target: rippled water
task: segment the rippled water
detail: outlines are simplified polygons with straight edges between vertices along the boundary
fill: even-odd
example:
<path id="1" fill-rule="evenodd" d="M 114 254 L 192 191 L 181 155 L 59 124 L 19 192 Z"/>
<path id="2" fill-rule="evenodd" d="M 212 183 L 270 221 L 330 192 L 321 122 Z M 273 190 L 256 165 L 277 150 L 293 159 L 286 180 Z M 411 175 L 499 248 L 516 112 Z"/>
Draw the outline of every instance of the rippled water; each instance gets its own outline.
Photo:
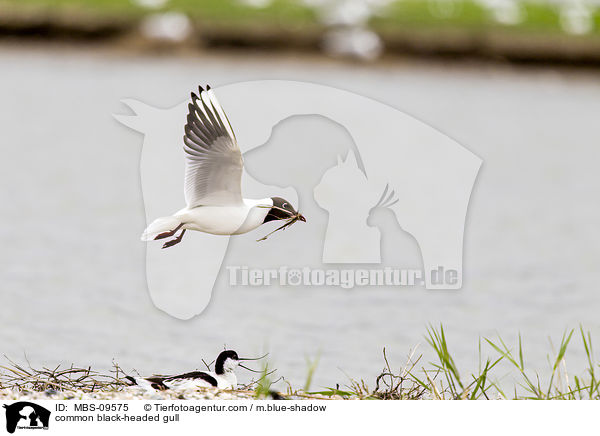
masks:
<path id="1" fill-rule="evenodd" d="M 381 349 L 386 345 L 391 362 L 400 365 L 411 347 L 422 342 L 427 323 L 443 323 L 458 362 L 466 371 L 476 366 L 478 337 L 501 333 L 507 342 L 516 343 L 517 332 L 522 332 L 527 363 L 543 369 L 551 335 L 556 341 L 564 329 L 582 323 L 599 338 L 600 220 L 598 163 L 600 80 L 582 72 L 531 71 L 434 64 L 383 64 L 373 67 L 262 55 L 200 56 L 196 58 L 146 57 L 68 49 L 0 47 L 0 138 L 3 155 L 0 174 L 2 190 L 0 241 L 2 321 L 0 351 L 19 361 L 25 352 L 33 363 L 51 365 L 59 362 L 108 368 L 113 358 L 128 370 L 165 373 L 201 367 L 200 358 L 211 360 L 225 344 L 247 356 L 270 350 L 272 364 L 295 385 L 303 384 L 306 373 L 306 359 L 321 355 L 314 386 L 344 384 L 347 376 L 372 378 L 382 366 Z M 228 288 L 224 271 L 207 312 L 189 322 L 172 318 L 153 307 L 145 286 L 144 245 L 138 238 L 145 225 L 139 178 L 141 136 L 112 120 L 111 114 L 125 111 L 119 100 L 131 96 L 164 108 L 180 103 L 198 83 L 226 84 L 237 81 L 268 78 L 303 80 L 330 85 L 366 95 L 410 113 L 459 141 L 484 160 L 472 197 L 465 238 L 465 286 L 459 291 L 361 289 L 347 290 Z M 581 347 L 576 343 L 566 357 L 569 370 L 578 371 L 584 364 Z"/>

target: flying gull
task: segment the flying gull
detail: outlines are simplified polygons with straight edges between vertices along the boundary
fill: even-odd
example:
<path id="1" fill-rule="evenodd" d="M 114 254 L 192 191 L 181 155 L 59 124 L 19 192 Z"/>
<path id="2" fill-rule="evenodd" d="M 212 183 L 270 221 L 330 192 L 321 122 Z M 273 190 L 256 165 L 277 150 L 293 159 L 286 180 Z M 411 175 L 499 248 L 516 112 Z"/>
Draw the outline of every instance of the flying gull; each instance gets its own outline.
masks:
<path id="1" fill-rule="evenodd" d="M 192 92 L 184 135 L 185 171 L 184 193 L 187 206 L 170 216 L 158 218 L 147 227 L 141 238 L 144 241 L 174 238 L 164 243 L 163 248 L 168 248 L 181 242 L 186 230 L 193 230 L 218 235 L 233 235 L 244 234 L 270 221 L 286 221 L 283 225 L 274 231 L 284 229 L 297 221 L 307 221 L 287 200 L 280 197 L 274 197 L 259 199 L 246 199 L 241 196 L 241 178 L 243 170 L 243 159 L 235 135 L 227 117 L 209 85 L 205 90 L 199 86 L 199 96 Z"/>

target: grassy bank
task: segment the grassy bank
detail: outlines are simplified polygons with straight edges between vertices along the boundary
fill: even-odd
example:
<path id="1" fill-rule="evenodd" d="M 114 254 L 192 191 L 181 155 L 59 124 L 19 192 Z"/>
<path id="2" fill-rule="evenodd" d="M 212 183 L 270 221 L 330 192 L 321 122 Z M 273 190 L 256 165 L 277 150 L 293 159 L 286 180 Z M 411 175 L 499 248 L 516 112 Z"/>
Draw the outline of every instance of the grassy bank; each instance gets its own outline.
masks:
<path id="1" fill-rule="evenodd" d="M 298 0 L 274 0 L 263 7 L 253 7 L 237 0 L 171 0 L 161 7 L 155 8 L 147 8 L 134 1 L 128 0 L 0 0 L 0 7 L 4 15 L 9 14 L 48 16 L 65 15 L 95 17 L 99 19 L 114 19 L 118 17 L 129 19 L 136 19 L 155 12 L 176 11 L 185 13 L 199 24 L 209 26 L 229 26 L 312 29 L 323 27 L 318 10 Z M 437 7 L 431 2 L 420 0 L 398 0 L 373 13 L 369 23 L 375 30 L 390 32 L 406 29 L 428 29 L 453 28 L 479 32 L 485 32 L 494 29 L 503 29 L 514 32 L 539 33 L 547 34 L 564 33 L 561 25 L 560 10 L 553 3 L 522 1 L 522 20 L 513 24 L 501 24 L 482 3 L 468 0 L 455 0 L 450 9 Z M 591 36 L 600 35 L 600 10 L 592 11 L 595 25 L 591 30 Z"/>
<path id="2" fill-rule="evenodd" d="M 520 335 L 517 344 L 509 345 L 499 337 L 495 339 L 480 338 L 478 369 L 476 373 L 464 374 L 455 362 L 444 329 L 430 327 L 425 338 L 437 360 L 423 363 L 423 357 L 410 353 L 403 365 L 392 364 L 383 349 L 383 369 L 374 381 L 350 378 L 345 385 L 316 390 L 311 389 L 312 376 L 318 365 L 318 359 L 308 362 L 307 378 L 303 387 L 291 386 L 283 376 L 275 378 L 276 372 L 267 365 L 260 377 L 234 391 L 219 391 L 215 389 L 204 389 L 182 392 L 167 391 L 150 392 L 130 387 L 121 368 L 115 364 L 111 373 L 99 373 L 89 368 L 35 368 L 8 360 L 8 364 L 0 367 L 0 398 L 114 399 L 156 398 L 169 399 L 351 399 L 395 400 L 400 399 L 444 399 L 463 400 L 518 399 L 569 400 L 600 399 L 600 368 L 594 357 L 591 335 L 581 327 L 564 333 L 555 349 L 548 356 L 549 368 L 532 368 L 527 365 Z M 581 374 L 568 374 L 565 355 L 573 340 L 580 340 L 586 355 L 586 370 Z M 505 377 L 507 366 L 515 381 L 513 385 L 498 382 Z M 482 357 L 482 344 L 494 351 L 493 356 Z M 288 388 L 275 388 L 276 382 Z"/>
<path id="3" fill-rule="evenodd" d="M 0 34 L 27 36 L 62 36 L 80 38 L 88 36 L 113 40 L 136 33 L 140 22 L 150 14 L 169 11 L 181 12 L 189 16 L 193 29 L 193 36 L 185 43 L 200 46 L 209 46 L 319 49 L 321 39 L 327 28 L 322 19 L 324 13 L 295 0 L 276 0 L 261 8 L 252 7 L 236 0 L 171 0 L 166 6 L 149 10 L 130 0 L 0 0 Z M 389 54 L 403 54 L 471 56 L 517 60 L 600 62 L 600 11 L 592 11 L 593 26 L 586 34 L 577 35 L 566 32 L 561 22 L 561 13 L 555 4 L 526 2 L 522 6 L 522 19 L 512 24 L 502 24 L 479 2 L 458 0 L 451 3 L 453 8 L 440 10 L 434 3 L 420 0 L 404 0 L 394 2 L 370 16 L 367 25 L 381 37 Z"/>

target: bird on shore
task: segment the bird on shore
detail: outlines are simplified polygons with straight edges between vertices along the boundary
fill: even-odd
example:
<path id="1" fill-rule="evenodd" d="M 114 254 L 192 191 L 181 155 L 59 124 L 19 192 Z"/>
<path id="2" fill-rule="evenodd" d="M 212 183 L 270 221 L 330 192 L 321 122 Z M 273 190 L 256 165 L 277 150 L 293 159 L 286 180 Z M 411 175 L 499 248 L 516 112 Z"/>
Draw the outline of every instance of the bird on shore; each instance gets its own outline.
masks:
<path id="1" fill-rule="evenodd" d="M 243 170 L 243 159 L 235 135 L 227 117 L 209 85 L 205 90 L 199 86 L 199 96 L 192 92 L 183 140 L 184 144 L 185 164 L 184 192 L 187 205 L 173 215 L 156 219 L 143 232 L 141 239 L 145 241 L 174 238 L 164 243 L 163 248 L 168 248 L 181 242 L 186 230 L 193 230 L 218 235 L 235 235 L 247 233 L 265 223 L 272 221 L 283 220 L 287 222 L 276 230 L 284 229 L 297 221 L 307 221 L 289 202 L 281 197 L 274 197 L 259 199 L 246 199 L 241 196 L 241 178 Z"/>
<path id="2" fill-rule="evenodd" d="M 126 376 L 126 379 L 135 385 L 156 390 L 164 390 L 168 389 L 177 390 L 185 390 L 198 388 L 215 387 L 219 389 L 235 389 L 237 386 L 237 378 L 234 371 L 239 366 L 247 370 L 254 372 L 258 372 L 242 365 L 239 361 L 258 360 L 263 358 L 267 355 L 256 358 L 240 358 L 234 350 L 227 350 L 220 353 L 216 360 L 214 371 L 195 371 L 172 376 L 134 377 Z"/>

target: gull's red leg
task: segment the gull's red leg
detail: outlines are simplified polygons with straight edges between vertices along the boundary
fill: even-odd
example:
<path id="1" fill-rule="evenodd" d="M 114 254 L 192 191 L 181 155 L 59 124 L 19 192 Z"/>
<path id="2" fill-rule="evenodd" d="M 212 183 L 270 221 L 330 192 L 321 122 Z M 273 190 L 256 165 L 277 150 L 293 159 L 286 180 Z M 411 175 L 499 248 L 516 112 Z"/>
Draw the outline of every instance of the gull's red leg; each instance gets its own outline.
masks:
<path id="1" fill-rule="evenodd" d="M 165 243 L 162 248 L 164 249 L 180 243 L 186 231 L 186 229 L 183 229 L 179 236 L 172 240 L 165 242 Z"/>
<path id="2" fill-rule="evenodd" d="M 177 231 L 183 226 L 183 223 L 181 223 L 178 227 L 171 231 L 164 232 L 157 235 L 154 239 L 155 240 L 163 239 L 165 238 L 174 236 Z"/>

